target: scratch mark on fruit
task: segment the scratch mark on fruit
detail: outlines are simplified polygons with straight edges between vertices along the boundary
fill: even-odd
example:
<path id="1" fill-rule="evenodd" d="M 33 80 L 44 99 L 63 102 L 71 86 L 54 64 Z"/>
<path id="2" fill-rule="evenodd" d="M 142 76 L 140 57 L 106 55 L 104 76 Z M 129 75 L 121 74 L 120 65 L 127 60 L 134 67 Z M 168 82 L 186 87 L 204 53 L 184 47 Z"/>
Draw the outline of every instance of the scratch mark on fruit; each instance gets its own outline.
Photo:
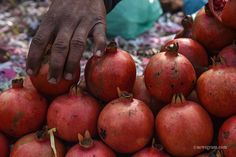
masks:
<path id="1" fill-rule="evenodd" d="M 128 113 L 130 118 L 132 116 L 135 115 L 136 111 L 137 113 L 136 109 L 131 109 L 131 111 L 130 109 Z"/>
<path id="2" fill-rule="evenodd" d="M 227 132 L 223 132 L 223 138 L 227 139 L 228 138 L 230 134 L 229 131 L 225 131 Z"/>
<path id="3" fill-rule="evenodd" d="M 99 133 L 102 139 L 105 139 L 106 137 L 106 130 L 102 128 L 100 128 L 100 133 Z"/>
<path id="4" fill-rule="evenodd" d="M 13 127 L 17 127 L 18 122 L 19 122 L 24 115 L 24 112 L 18 112 L 15 117 L 14 117 L 12 121 L 13 125 Z"/>
<path id="5" fill-rule="evenodd" d="M 158 73 L 155 73 L 155 77 L 159 77 L 160 76 L 160 72 L 156 72 Z"/>

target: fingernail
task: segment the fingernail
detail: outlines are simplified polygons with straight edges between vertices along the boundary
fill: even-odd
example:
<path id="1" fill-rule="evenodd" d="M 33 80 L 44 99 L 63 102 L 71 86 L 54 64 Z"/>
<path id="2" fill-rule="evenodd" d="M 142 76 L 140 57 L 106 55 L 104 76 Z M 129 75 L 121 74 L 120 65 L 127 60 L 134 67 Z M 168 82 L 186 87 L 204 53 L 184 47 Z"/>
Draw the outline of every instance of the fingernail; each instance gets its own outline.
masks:
<path id="1" fill-rule="evenodd" d="M 97 50 L 95 53 L 95 55 L 100 57 L 101 56 L 103 55 L 101 50 Z"/>
<path id="2" fill-rule="evenodd" d="M 73 75 L 70 73 L 68 73 L 64 75 L 65 79 L 68 80 L 72 80 L 73 79 Z"/>
<path id="3" fill-rule="evenodd" d="M 47 81 L 52 84 L 56 84 L 57 82 L 56 78 L 51 78 Z"/>
<path id="4" fill-rule="evenodd" d="M 33 75 L 33 70 L 32 69 L 28 69 L 27 72 L 28 75 Z"/>

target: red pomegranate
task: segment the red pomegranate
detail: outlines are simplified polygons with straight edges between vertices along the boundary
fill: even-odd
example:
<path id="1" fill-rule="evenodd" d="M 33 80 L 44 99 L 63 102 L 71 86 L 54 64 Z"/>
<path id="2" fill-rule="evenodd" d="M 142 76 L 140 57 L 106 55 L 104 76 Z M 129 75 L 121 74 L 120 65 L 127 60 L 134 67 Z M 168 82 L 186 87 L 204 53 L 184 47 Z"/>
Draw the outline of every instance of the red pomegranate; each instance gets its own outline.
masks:
<path id="1" fill-rule="evenodd" d="M 166 45 L 165 44 L 163 51 L 166 51 L 166 48 L 170 45 L 174 43 L 178 42 L 179 46 L 179 48 L 178 52 L 186 57 L 192 64 L 198 76 L 207 68 L 208 64 L 208 56 L 206 51 L 205 48 L 196 41 L 192 39 L 188 38 L 180 38 L 169 41 Z"/>
<path id="2" fill-rule="evenodd" d="M 35 90 L 31 90 L 23 87 L 23 79 L 16 79 L 12 81 L 12 88 L 9 89 L 0 94 L 0 130 L 8 135 L 16 137 L 19 137 L 30 132 L 35 131 L 40 128 L 44 121 L 46 115 L 47 109 L 47 104 L 45 99 L 38 94 Z"/>
<path id="3" fill-rule="evenodd" d="M 31 81 L 29 76 L 28 76 L 26 77 L 25 77 L 23 85 L 24 87 L 32 90 L 36 90 L 36 89 L 32 83 L 32 81 Z"/>
<path id="4" fill-rule="evenodd" d="M 171 157 L 167 154 L 162 150 L 164 148 L 158 148 L 156 144 L 154 143 L 156 142 L 153 142 L 151 147 L 148 147 L 141 150 L 137 152 L 133 155 L 131 156 L 134 157 Z"/>
<path id="5" fill-rule="evenodd" d="M 145 78 L 145 83 L 148 90 L 151 95 L 158 100 L 163 101 L 161 102 L 169 103 L 171 100 L 174 94 L 179 92 L 184 94 L 186 97 L 189 95 L 193 88 L 195 84 L 196 80 L 196 76 L 195 71 L 192 65 L 188 59 L 181 54 L 177 53 L 179 52 L 179 48 L 178 43 L 174 43 L 167 47 L 167 51 L 159 53 L 153 56 L 150 61 L 146 68 L 144 76 Z"/>
<path id="6" fill-rule="evenodd" d="M 1 132 L 0 134 L 0 157 L 8 157 L 9 156 L 9 152 L 10 148 L 9 150 L 9 144 L 7 139 Z"/>
<path id="7" fill-rule="evenodd" d="M 234 29 L 236 29 L 236 9 L 235 11 L 236 5 L 236 1 L 234 0 L 209 0 L 209 7 L 216 18 L 220 21 L 225 25 Z"/>
<path id="8" fill-rule="evenodd" d="M 12 151 L 11 149 L 10 157 L 64 157 L 65 153 L 65 150 L 63 144 L 57 139 L 53 137 L 48 135 L 47 132 L 43 131 L 40 131 L 26 135 L 18 140 L 14 145 Z"/>
<path id="9" fill-rule="evenodd" d="M 234 67 L 229 67 L 225 65 L 213 65 L 212 68 L 202 74 L 199 78 L 197 82 L 197 86 L 196 88 L 198 96 L 199 99 L 204 108 L 209 112 L 217 117 L 227 117 L 236 114 L 236 103 L 235 105 L 236 99 L 236 68 Z"/>
<path id="10" fill-rule="evenodd" d="M 90 58 L 86 66 L 85 71 L 85 75 L 86 85 L 89 91 L 96 97 L 102 100 L 107 102 L 119 97 L 118 96 L 116 90 L 118 86 L 121 90 L 129 91 L 130 92 L 132 91 L 135 80 L 136 74 L 136 70 L 135 63 L 131 56 L 126 52 L 120 49 L 117 49 L 117 46 L 115 42 L 111 42 L 108 46 L 104 55 L 100 57 L 96 56 L 94 56 Z"/>
<path id="11" fill-rule="evenodd" d="M 101 142 L 100 141 L 92 140 L 91 136 L 90 135 L 88 130 L 87 132 L 86 130 L 84 138 L 83 136 L 79 134 L 79 144 L 77 144 L 74 146 L 67 152 L 66 157 L 116 157 L 115 153 L 107 146 Z"/>
<path id="12" fill-rule="evenodd" d="M 154 115 L 158 115 L 157 114 L 159 111 L 164 105 L 165 104 L 161 102 L 157 100 L 156 100 L 152 97 L 151 96 L 148 91 L 145 84 L 144 80 L 144 76 L 137 76 L 135 82 L 133 90 L 133 96 L 134 98 L 142 101 L 146 103 L 153 113 Z"/>
<path id="13" fill-rule="evenodd" d="M 206 146 L 211 143 L 213 136 L 213 125 L 210 117 L 208 114 L 201 106 L 194 102 L 185 100 L 183 94 L 173 96 L 172 102 L 163 108 L 161 110 L 158 114 L 156 118 L 156 133 L 164 147 L 169 153 L 175 156 L 193 156 L 200 153 L 205 149 L 196 149 L 195 146 Z"/>
<path id="14" fill-rule="evenodd" d="M 51 104 L 48 110 L 47 117 L 47 123 L 49 128 L 57 128 L 57 132 L 56 135 L 64 140 L 69 141 L 77 141 L 78 139 L 78 133 L 83 133 L 87 130 L 89 130 L 92 134 L 93 137 L 96 133 L 97 125 L 97 121 L 100 111 L 100 106 L 98 102 L 92 97 L 75 86 L 70 90 L 69 94 L 57 97 Z"/>
<path id="15" fill-rule="evenodd" d="M 216 54 L 223 48 L 228 45 L 232 43 L 232 42 L 236 37 L 236 31 L 227 27 L 226 27 L 222 24 L 216 19 L 214 17 L 207 6 L 206 5 L 205 10 L 201 9 L 196 16 L 196 17 L 193 24 L 192 32 L 193 34 L 193 38 L 200 42 L 202 44 L 209 50 L 211 54 Z"/>
<path id="16" fill-rule="evenodd" d="M 154 123 L 154 117 L 151 111 L 145 103 L 137 99 L 133 99 L 132 95 L 125 92 L 121 92 L 123 93 L 118 95 L 121 97 L 114 100 L 107 104 L 101 112 L 99 116 L 98 123 L 98 131 L 99 135 L 104 142 L 116 151 L 120 153 L 132 153 L 137 151 L 141 149 L 148 143 L 151 138 L 153 133 Z"/>
<path id="17" fill-rule="evenodd" d="M 80 77 L 80 68 L 78 68 L 78 72 L 76 77 L 72 80 L 71 81 L 65 80 L 63 77 L 57 84 L 53 84 L 49 83 L 47 77 L 48 77 L 49 65 L 48 63 L 43 63 L 39 72 L 36 76 L 30 76 L 30 78 L 33 84 L 38 91 L 44 95 L 49 96 L 57 96 L 65 93 L 68 92 L 71 86 L 72 85 L 78 82 L 78 81 Z"/>
<path id="18" fill-rule="evenodd" d="M 183 29 L 183 30 L 176 34 L 175 39 L 180 38 L 192 38 L 192 30 L 193 20 L 192 16 L 188 15 L 186 15 L 183 19 L 181 23 L 182 23 Z"/>
<path id="19" fill-rule="evenodd" d="M 231 66 L 232 66 L 236 67 L 236 42 L 235 40 L 233 44 L 226 47 L 222 50 L 220 52 L 218 56 L 223 58 L 224 61 L 226 65 Z"/>
<path id="20" fill-rule="evenodd" d="M 222 149 L 224 153 L 224 157 L 235 157 L 236 151 L 236 116 L 234 116 L 225 121 L 223 125 L 221 126 L 218 137 L 218 142 L 221 147 L 223 147 Z"/>

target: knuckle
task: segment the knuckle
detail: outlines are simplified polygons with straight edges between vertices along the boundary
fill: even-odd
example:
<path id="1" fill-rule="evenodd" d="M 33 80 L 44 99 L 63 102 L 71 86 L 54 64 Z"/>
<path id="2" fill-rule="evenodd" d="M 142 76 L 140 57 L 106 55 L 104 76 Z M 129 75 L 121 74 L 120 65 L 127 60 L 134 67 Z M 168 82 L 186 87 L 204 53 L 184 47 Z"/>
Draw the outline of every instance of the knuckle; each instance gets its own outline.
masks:
<path id="1" fill-rule="evenodd" d="M 39 34 L 34 37 L 33 38 L 31 44 L 33 44 L 33 45 L 38 47 L 46 44 L 46 42 L 41 34 Z"/>
<path id="2" fill-rule="evenodd" d="M 52 51 L 60 53 L 64 53 L 64 52 L 68 51 L 69 47 L 67 43 L 62 40 L 59 40 L 57 41 L 53 44 Z"/>
<path id="3" fill-rule="evenodd" d="M 71 41 L 71 47 L 74 48 L 84 49 L 85 47 L 85 41 L 80 38 L 73 38 Z"/>
<path id="4" fill-rule="evenodd" d="M 55 23 L 57 17 L 55 13 L 53 12 L 47 12 L 44 17 L 43 22 L 48 23 L 46 24 L 50 24 Z"/>

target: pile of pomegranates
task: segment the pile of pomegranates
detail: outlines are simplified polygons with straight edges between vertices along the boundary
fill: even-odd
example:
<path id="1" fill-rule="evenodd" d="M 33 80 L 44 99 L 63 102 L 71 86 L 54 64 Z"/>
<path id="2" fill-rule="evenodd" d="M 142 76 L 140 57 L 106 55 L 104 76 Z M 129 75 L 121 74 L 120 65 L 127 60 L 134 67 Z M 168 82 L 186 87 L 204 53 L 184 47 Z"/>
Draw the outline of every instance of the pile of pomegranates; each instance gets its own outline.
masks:
<path id="1" fill-rule="evenodd" d="M 55 85 L 48 82 L 49 65 L 46 59 L 51 56 L 45 56 L 45 61 L 35 76 L 27 76 L 25 80 L 21 78 L 14 79 L 10 88 L 0 94 L 0 157 L 139 157 L 236 157 L 236 23 L 236 0 L 209 0 L 209 4 L 199 11 L 194 20 L 191 16 L 187 16 L 182 20 L 183 30 L 171 40 L 164 44 L 160 52 L 148 58 L 149 62 L 145 68 L 142 76 L 136 76 L 136 67 L 133 57 L 127 52 L 119 48 L 116 42 L 112 41 L 101 56 L 93 55 L 86 64 L 84 77 L 80 79 L 80 67 L 73 80 L 69 81 L 62 78 Z"/>

